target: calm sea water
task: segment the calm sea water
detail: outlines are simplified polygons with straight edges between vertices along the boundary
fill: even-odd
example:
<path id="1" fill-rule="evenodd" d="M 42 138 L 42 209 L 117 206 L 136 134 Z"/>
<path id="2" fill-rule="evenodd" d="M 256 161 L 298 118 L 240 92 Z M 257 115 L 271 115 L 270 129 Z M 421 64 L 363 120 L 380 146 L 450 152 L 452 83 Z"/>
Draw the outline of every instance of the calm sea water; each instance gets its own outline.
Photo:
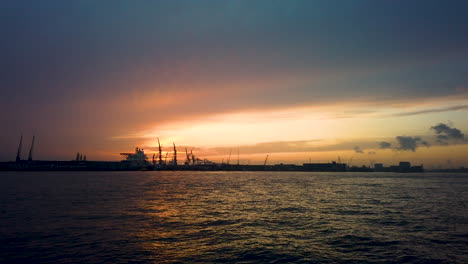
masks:
<path id="1" fill-rule="evenodd" d="M 468 174 L 320 173 L 262 172 L 0 172 L 0 263 L 267 263 L 468 263 Z"/>

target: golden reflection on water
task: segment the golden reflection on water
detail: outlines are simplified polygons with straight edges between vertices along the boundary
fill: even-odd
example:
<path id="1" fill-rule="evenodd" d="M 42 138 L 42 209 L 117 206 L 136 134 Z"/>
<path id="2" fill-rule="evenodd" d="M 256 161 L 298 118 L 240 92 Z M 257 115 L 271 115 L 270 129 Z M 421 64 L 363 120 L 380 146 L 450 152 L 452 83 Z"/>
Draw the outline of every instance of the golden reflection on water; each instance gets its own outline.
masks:
<path id="1" fill-rule="evenodd" d="M 320 218 L 317 208 L 317 198 L 312 194 L 316 193 L 320 194 L 321 200 L 329 200 L 334 193 L 328 188 L 309 189 L 310 185 L 309 181 L 283 182 L 280 178 L 276 181 L 263 177 L 246 177 L 241 173 L 236 173 L 230 176 L 221 173 L 220 177 L 228 177 L 219 182 L 217 178 L 199 175 L 200 179 L 194 182 L 186 181 L 179 182 L 180 178 L 170 178 L 163 184 L 154 184 L 144 193 L 144 198 L 139 205 L 145 217 L 152 219 L 137 235 L 142 242 L 141 246 L 145 251 L 172 259 L 189 259 L 198 255 L 225 251 L 229 249 L 242 249 L 255 248 L 261 245 L 267 250 L 276 251 L 288 251 L 303 247 L 314 247 L 318 245 L 302 239 L 312 231 L 309 221 Z"/>
<path id="2" fill-rule="evenodd" d="M 393 179 L 338 177 L 321 173 L 319 177 L 309 174 L 299 173 L 288 175 L 277 173 L 216 173 L 216 174 L 188 173 L 158 178 L 149 183 L 138 205 L 143 220 L 132 235 L 137 237 L 143 251 L 159 260 L 197 260 L 209 262 L 213 260 L 225 257 L 232 260 L 247 261 L 250 257 L 255 258 L 287 259 L 292 256 L 307 261 L 310 256 L 319 255 L 325 259 L 346 259 L 352 250 L 352 258 L 365 260 L 365 256 L 360 254 L 359 248 L 371 249 L 376 245 L 380 247 L 387 245 L 391 247 L 411 240 L 409 225 L 435 225 L 418 220 L 414 214 L 419 209 L 411 198 L 419 183 L 413 179 L 406 183 L 406 190 L 400 186 L 401 179 Z M 429 203 L 423 210 L 434 210 Z"/>

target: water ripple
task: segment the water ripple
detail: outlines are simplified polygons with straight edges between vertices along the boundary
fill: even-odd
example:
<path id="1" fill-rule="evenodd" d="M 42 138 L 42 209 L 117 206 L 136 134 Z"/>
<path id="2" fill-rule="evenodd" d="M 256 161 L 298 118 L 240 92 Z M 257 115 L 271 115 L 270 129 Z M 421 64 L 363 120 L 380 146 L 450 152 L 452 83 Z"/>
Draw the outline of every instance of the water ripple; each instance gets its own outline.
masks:
<path id="1" fill-rule="evenodd" d="M 267 263 L 468 263 L 468 176 L 444 174 L 338 173 L 254 172 L 40 172 L 34 173 L 8 172 L 0 178 L 0 263 Z"/>

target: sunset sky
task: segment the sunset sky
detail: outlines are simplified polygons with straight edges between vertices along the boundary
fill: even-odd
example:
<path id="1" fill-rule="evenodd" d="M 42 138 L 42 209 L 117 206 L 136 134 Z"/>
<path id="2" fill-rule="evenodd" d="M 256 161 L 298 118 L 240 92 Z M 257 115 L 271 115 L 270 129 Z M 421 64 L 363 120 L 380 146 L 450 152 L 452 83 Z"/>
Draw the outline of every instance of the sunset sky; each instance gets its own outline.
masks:
<path id="1" fill-rule="evenodd" d="M 69 160 L 79 151 L 86 154 L 89 160 L 120 160 L 119 153 L 132 151 L 137 146 L 150 153 L 156 150 L 158 136 L 165 147 L 170 147 L 174 141 L 182 152 L 186 146 L 200 156 L 218 161 L 239 150 L 241 163 L 262 163 L 268 153 L 272 162 L 302 163 L 310 161 L 321 162 L 341 159 L 354 165 L 368 165 L 376 161 L 388 165 L 403 160 L 432 167 L 468 167 L 468 23 L 468 1 L 381 1 L 377 0 L 337 1 L 273 1 L 253 0 L 235 1 L 93 1 L 23 1 L 11 0 L 0 3 L 0 125 L 0 161 L 14 160 L 20 135 L 24 134 L 23 157 L 26 157 L 32 135 L 36 136 L 35 158 Z"/>

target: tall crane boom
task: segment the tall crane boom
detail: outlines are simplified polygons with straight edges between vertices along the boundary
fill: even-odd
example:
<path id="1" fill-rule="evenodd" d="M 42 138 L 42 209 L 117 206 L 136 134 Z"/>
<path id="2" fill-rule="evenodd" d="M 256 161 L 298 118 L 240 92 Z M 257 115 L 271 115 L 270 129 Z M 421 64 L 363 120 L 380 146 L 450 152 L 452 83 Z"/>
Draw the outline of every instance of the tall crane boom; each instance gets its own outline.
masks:
<path id="1" fill-rule="evenodd" d="M 188 153 L 187 148 L 185 148 L 186 156 L 187 161 L 186 162 L 187 165 L 190 165 L 190 160 L 191 162 L 190 157 Z"/>
<path id="2" fill-rule="evenodd" d="M 20 140 L 18 148 L 16 157 L 16 161 L 19 162 L 21 159 L 21 150 L 22 146 L 23 136 L 21 133 Z"/>
<path id="3" fill-rule="evenodd" d="M 196 160 L 194 154 L 193 155 L 193 151 L 192 149 L 190 154 L 192 159 L 192 163 L 195 165 L 196 164 Z"/>
<path id="4" fill-rule="evenodd" d="M 35 136 L 33 135 L 32 141 L 28 157 L 28 161 L 32 161 L 33 156 L 33 152 L 35 140 Z"/>
<path id="5" fill-rule="evenodd" d="M 232 151 L 232 150 L 231 148 L 227 161 L 228 166 L 229 165 L 231 157 Z"/>
<path id="6" fill-rule="evenodd" d="M 173 143 L 174 153 L 173 165 L 176 166 L 177 166 L 177 152 L 175 143 Z"/>
<path id="7" fill-rule="evenodd" d="M 264 162 L 264 166 L 265 168 L 268 160 L 269 155 L 267 155 Z"/>
<path id="8" fill-rule="evenodd" d="M 159 139 L 160 138 L 157 138 L 158 142 L 159 152 L 159 165 L 163 166 L 161 165 L 163 165 L 162 154 L 162 150 L 161 145 Z"/>

